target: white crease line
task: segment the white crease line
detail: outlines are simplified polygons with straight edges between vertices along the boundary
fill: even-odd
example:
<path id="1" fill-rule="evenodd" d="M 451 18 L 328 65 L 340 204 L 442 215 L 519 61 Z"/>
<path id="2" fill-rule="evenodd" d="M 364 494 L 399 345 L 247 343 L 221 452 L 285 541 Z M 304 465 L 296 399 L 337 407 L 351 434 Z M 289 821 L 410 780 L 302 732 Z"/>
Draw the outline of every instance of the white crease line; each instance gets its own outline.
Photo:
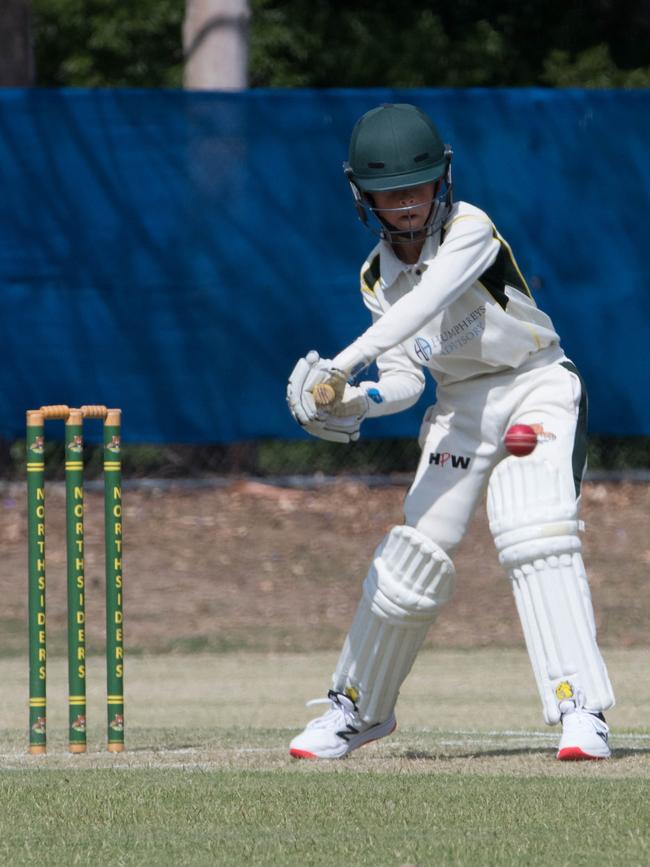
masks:
<path id="1" fill-rule="evenodd" d="M 271 747 L 267 748 L 263 747 L 259 747 L 255 748 L 234 748 L 233 752 L 240 753 L 245 753 L 276 752 L 280 753 L 288 752 L 288 747 Z"/>
<path id="2" fill-rule="evenodd" d="M 452 736 L 470 736 L 477 739 L 492 737 L 521 737 L 556 738 L 559 728 L 552 732 L 528 731 L 516 731 L 512 730 L 498 731 L 461 730 L 441 731 L 437 732 L 439 736 L 451 735 Z M 614 728 L 610 733 L 612 737 L 617 739 L 642 740 L 650 740 L 650 734 L 644 734 L 618 733 Z M 435 737 L 436 731 L 431 729 L 414 729 L 412 734 L 433 734 Z"/>
<path id="3" fill-rule="evenodd" d="M 436 743 L 443 746 L 453 746 L 494 742 L 494 738 L 517 738 L 522 739 L 531 737 L 554 741 L 558 732 L 553 733 L 530 731 L 489 731 L 463 730 L 444 732 L 437 735 L 463 736 L 464 740 L 439 740 L 433 730 L 413 730 L 412 735 L 432 734 Z M 132 760 L 140 757 L 148 759 L 154 756 L 166 756 L 200 754 L 207 749 L 215 749 L 225 753 L 239 754 L 274 753 L 285 753 L 286 747 L 209 747 L 204 747 L 157 749 L 138 749 L 132 752 L 128 750 L 119 755 Z M 70 759 L 72 763 L 79 758 L 64 751 L 53 751 L 42 757 L 33 757 L 19 751 L 9 753 L 0 753 L 0 760 L 14 761 L 22 759 L 26 762 L 22 768 L 37 765 L 40 761 L 53 757 Z M 650 741 L 650 734 L 617 733 L 614 729 L 612 733 L 612 741 Z M 375 748 L 383 749 L 406 748 L 409 744 L 402 741 L 392 740 L 374 743 Z M 88 757 L 93 756 L 100 757 L 108 763 L 112 760 L 103 753 L 98 751 L 84 754 Z M 5 767 L 0 770 L 12 770 L 17 768 Z M 133 765 L 121 765 L 126 768 Z"/>

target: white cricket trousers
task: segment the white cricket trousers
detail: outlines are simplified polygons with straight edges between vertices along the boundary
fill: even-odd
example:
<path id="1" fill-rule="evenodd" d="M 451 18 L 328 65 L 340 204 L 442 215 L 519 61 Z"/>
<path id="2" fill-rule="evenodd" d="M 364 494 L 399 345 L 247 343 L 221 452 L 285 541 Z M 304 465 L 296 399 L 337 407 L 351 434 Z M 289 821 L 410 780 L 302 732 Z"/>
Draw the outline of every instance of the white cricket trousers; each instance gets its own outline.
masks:
<path id="1" fill-rule="evenodd" d="M 437 389 L 437 401 L 425 414 L 419 437 L 422 453 L 413 483 L 405 499 L 404 508 L 406 524 L 414 527 L 433 540 L 450 556 L 463 537 L 478 503 L 484 495 L 492 470 L 507 454 L 502 440 L 510 425 L 521 423 L 533 426 L 539 435 L 535 455 L 551 462 L 574 484 L 577 498 L 586 462 L 586 395 L 578 373 L 559 347 L 550 347 L 534 355 L 527 364 L 516 371 L 486 375 Z"/>

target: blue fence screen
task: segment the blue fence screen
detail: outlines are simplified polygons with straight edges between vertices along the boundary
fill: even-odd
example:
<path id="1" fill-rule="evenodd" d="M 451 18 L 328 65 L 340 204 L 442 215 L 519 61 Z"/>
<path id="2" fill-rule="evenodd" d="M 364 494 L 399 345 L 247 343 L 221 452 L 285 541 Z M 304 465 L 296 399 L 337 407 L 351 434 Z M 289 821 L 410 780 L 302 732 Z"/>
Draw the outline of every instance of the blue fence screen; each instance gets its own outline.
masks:
<path id="1" fill-rule="evenodd" d="M 365 111 L 382 102 L 412 101 L 430 114 L 453 147 L 457 197 L 486 209 L 510 243 L 541 304 L 555 321 L 567 352 L 581 370 L 590 388 L 592 433 L 650 435 L 650 402 L 647 397 L 647 351 L 650 346 L 650 295 L 647 290 L 648 212 L 650 201 L 650 91 L 513 90 L 376 90 L 357 91 L 255 90 L 237 94 L 118 90 L 0 90 L 0 285 L 3 301 L 0 316 L 0 437 L 20 437 L 26 409 L 49 403 L 103 403 L 124 408 L 126 438 L 142 442 L 226 442 L 257 438 L 302 436 L 287 412 L 284 395 L 287 376 L 296 358 L 313 347 L 330 357 L 369 325 L 358 291 L 358 269 L 374 239 L 357 222 L 341 167 L 353 123 Z M 366 436 L 415 436 L 423 403 L 409 412 L 365 425 Z"/>

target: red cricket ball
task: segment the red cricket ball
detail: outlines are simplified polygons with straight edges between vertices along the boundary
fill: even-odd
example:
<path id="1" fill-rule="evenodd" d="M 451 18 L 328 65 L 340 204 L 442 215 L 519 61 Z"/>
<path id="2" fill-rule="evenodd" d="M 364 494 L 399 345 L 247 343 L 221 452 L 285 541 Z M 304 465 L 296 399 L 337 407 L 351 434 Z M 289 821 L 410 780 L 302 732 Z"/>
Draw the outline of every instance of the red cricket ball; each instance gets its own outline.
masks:
<path id="1" fill-rule="evenodd" d="M 537 444 L 537 435 L 535 431 L 531 426 L 524 424 L 514 424 L 507 431 L 504 438 L 504 444 L 507 450 L 513 455 L 520 457 L 530 454 L 535 448 Z"/>

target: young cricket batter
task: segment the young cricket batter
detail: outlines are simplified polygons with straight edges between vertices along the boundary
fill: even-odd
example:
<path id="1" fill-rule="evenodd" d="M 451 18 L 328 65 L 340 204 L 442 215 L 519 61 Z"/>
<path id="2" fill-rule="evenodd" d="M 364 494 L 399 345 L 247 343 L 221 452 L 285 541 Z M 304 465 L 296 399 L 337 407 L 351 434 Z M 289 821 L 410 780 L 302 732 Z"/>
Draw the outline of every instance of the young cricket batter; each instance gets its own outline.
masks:
<path id="1" fill-rule="evenodd" d="M 366 113 L 353 128 L 346 171 L 361 222 L 375 228 L 380 239 L 361 269 L 361 295 L 374 324 L 333 359 L 321 359 L 315 350 L 297 362 L 289 381 L 287 399 L 294 418 L 310 435 L 346 443 L 357 439 L 362 420 L 404 410 L 415 403 L 423 390 L 425 368 L 437 385 L 437 402 L 426 411 L 420 431 L 421 459 L 404 505 L 405 523 L 390 529 L 376 551 L 326 699 L 328 709 L 291 742 L 290 753 L 297 758 L 341 758 L 369 741 L 391 734 L 396 725 L 394 710 L 399 690 L 433 621 L 454 592 L 453 554 L 486 490 L 489 521 L 499 558 L 510 579 L 547 724 L 562 723 L 557 759 L 602 759 L 611 756 L 603 711 L 615 704 L 612 689 L 596 640 L 594 617 L 579 537 L 578 502 L 586 455 L 586 393 L 576 368 L 565 356 L 551 319 L 537 307 L 507 243 L 483 210 L 452 199 L 451 149 L 445 146 L 431 120 L 413 105 L 383 105 Z M 515 423 L 531 425 L 537 433 L 538 447 L 527 457 L 508 456 L 503 443 L 505 431 Z M 378 380 L 351 384 L 371 362 L 377 362 Z"/>

